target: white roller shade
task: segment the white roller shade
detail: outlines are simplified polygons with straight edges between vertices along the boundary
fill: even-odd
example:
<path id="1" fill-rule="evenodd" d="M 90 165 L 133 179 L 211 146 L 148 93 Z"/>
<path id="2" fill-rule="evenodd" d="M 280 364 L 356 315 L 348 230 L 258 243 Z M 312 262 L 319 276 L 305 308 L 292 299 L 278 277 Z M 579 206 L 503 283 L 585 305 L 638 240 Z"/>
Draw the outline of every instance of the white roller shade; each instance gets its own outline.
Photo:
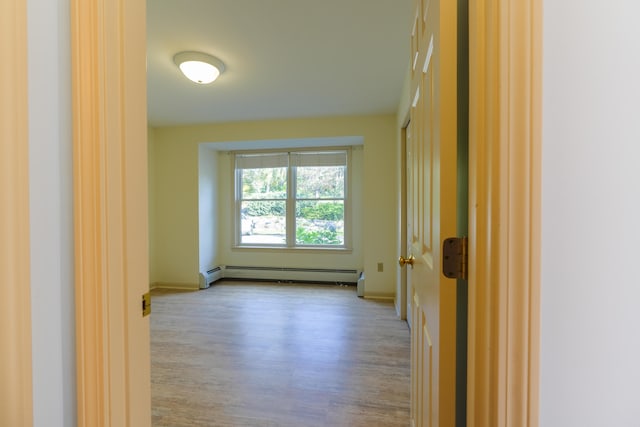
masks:
<path id="1" fill-rule="evenodd" d="M 347 151 L 337 151 L 335 152 L 303 152 L 291 153 L 291 166 L 298 167 L 339 166 L 347 166 Z"/>
<path id="2" fill-rule="evenodd" d="M 288 167 L 288 153 L 269 153 L 267 154 L 236 154 L 235 159 L 236 165 L 236 169 L 247 169 L 270 168 Z"/>

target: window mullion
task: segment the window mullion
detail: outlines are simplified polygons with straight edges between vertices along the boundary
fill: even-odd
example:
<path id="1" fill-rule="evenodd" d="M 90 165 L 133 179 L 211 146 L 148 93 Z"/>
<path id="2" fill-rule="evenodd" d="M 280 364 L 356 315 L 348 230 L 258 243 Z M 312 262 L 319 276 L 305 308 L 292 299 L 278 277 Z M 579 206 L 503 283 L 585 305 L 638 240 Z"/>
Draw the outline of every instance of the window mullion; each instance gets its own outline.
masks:
<path id="1" fill-rule="evenodd" d="M 287 201 L 286 205 L 287 211 L 286 225 L 287 235 L 287 247 L 293 247 L 297 244 L 295 239 L 296 233 L 295 229 L 296 225 L 295 211 L 296 209 L 295 205 L 296 203 L 295 198 L 297 181 L 295 171 L 295 166 L 294 168 L 289 161 L 288 171 L 287 190 Z"/>

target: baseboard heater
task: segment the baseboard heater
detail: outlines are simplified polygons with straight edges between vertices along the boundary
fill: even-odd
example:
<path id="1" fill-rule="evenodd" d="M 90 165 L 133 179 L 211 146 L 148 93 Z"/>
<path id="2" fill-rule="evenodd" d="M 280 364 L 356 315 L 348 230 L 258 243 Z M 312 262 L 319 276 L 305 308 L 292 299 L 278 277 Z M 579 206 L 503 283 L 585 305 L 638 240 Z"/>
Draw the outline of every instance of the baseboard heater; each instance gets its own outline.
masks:
<path id="1" fill-rule="evenodd" d="M 242 266 L 228 266 L 224 268 L 223 276 L 225 279 L 279 281 L 309 283 L 336 283 L 352 285 L 356 285 L 360 276 L 360 271 L 353 269 L 296 268 L 274 267 Z"/>
<path id="2" fill-rule="evenodd" d="M 199 275 L 199 288 L 204 289 L 209 288 L 214 282 L 223 278 L 223 272 L 221 267 L 216 267 L 210 269 L 205 272 L 201 272 Z"/>

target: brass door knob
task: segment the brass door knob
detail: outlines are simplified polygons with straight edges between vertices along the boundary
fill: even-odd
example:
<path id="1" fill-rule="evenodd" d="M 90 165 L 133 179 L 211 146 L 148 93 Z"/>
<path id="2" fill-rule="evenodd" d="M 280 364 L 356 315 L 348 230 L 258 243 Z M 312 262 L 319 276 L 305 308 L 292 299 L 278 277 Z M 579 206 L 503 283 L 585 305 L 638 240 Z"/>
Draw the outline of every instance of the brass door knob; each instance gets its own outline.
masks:
<path id="1" fill-rule="evenodd" d="M 402 257 L 404 256 L 400 256 L 398 261 L 400 266 L 403 267 L 408 264 L 409 265 L 413 268 L 413 266 L 415 258 L 413 255 L 411 255 L 407 258 Z"/>

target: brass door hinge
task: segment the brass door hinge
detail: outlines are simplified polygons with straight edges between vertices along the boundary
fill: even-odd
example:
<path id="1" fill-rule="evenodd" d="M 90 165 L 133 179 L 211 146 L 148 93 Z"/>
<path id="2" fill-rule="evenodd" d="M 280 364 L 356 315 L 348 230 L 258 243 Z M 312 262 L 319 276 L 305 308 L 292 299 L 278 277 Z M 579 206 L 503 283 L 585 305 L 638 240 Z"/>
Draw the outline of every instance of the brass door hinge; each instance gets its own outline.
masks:
<path id="1" fill-rule="evenodd" d="M 468 256 L 468 240 L 466 236 L 461 238 L 454 237 L 445 239 L 443 243 L 443 258 L 442 266 L 444 277 L 451 278 L 467 280 Z"/>
<path id="2" fill-rule="evenodd" d="M 148 292 L 142 295 L 142 316 L 144 317 L 148 316 L 151 312 L 151 297 L 150 292 Z"/>

